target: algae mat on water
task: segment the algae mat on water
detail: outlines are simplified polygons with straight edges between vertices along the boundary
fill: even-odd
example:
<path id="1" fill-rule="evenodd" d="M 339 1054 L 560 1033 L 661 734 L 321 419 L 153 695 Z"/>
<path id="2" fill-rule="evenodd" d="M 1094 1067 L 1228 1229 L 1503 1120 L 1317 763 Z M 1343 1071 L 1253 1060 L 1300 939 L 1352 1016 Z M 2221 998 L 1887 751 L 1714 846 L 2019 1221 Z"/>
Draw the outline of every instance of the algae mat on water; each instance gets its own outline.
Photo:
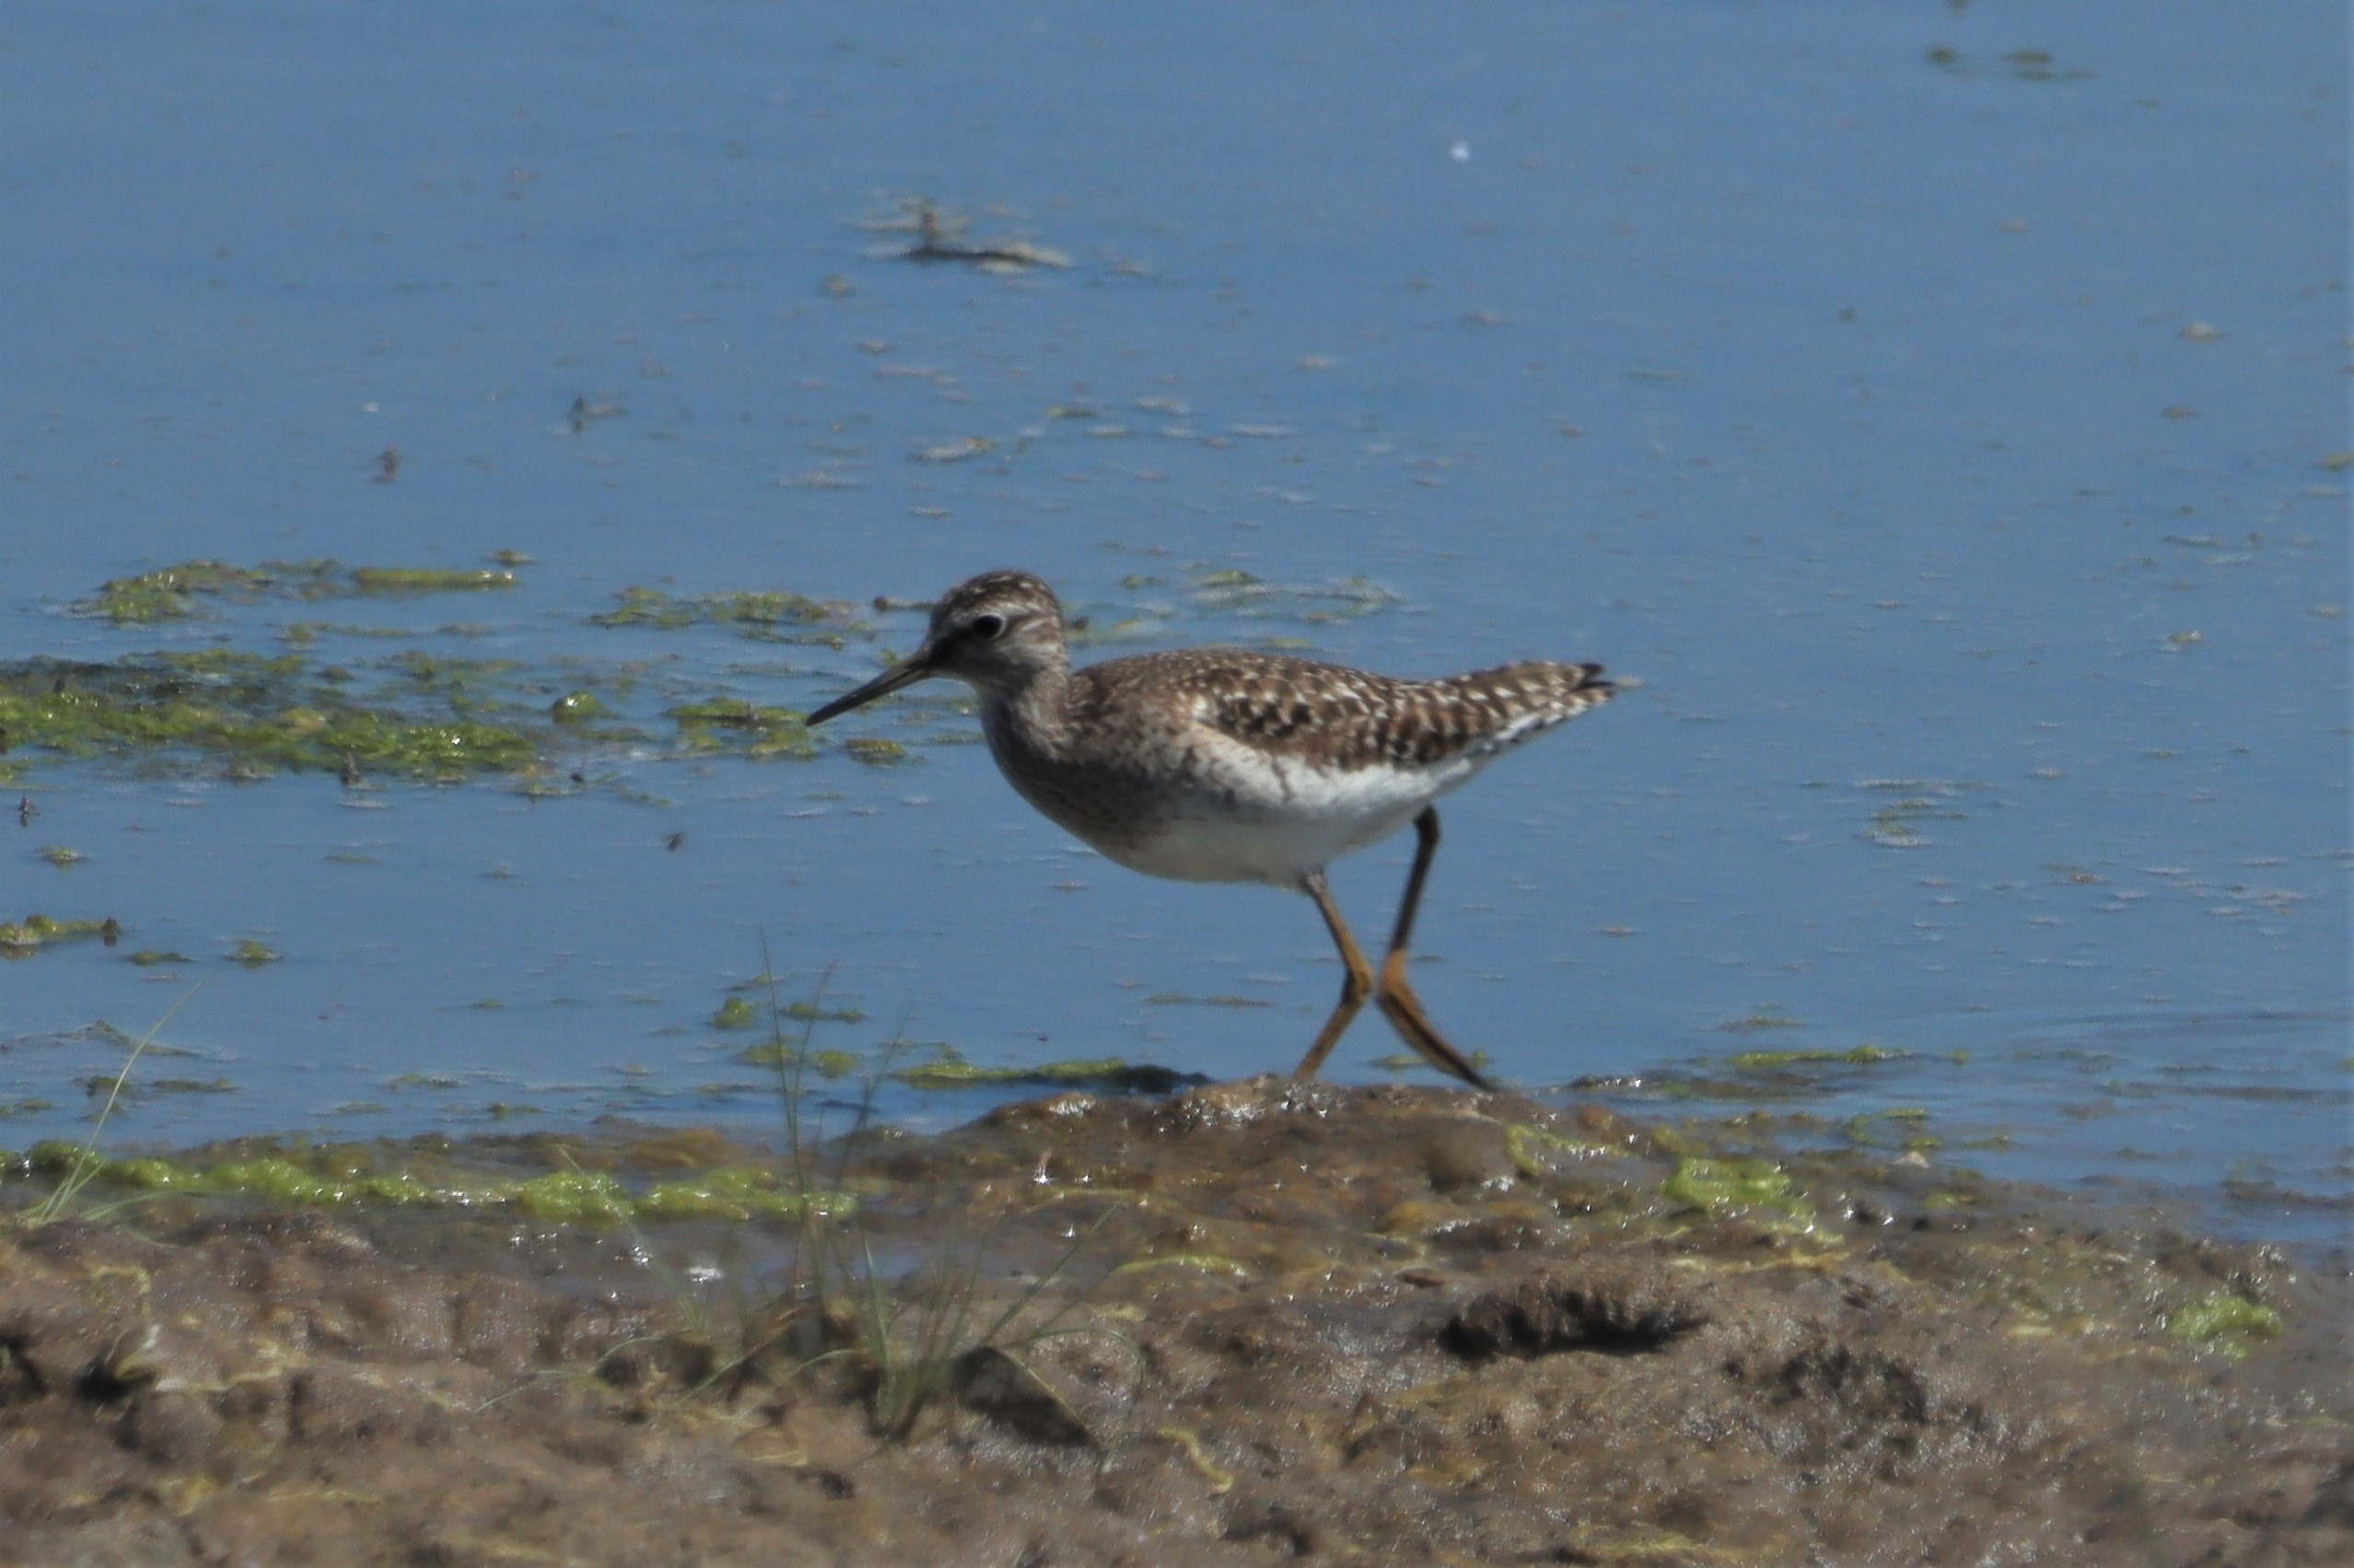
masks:
<path id="1" fill-rule="evenodd" d="M 413 597 L 429 594 L 513 589 L 518 576 L 508 568 L 455 569 L 366 566 L 347 567 L 331 559 L 296 562 L 266 562 L 251 568 L 212 560 L 191 561 L 102 584 L 94 594 L 72 606 L 77 613 L 107 619 L 119 625 L 183 620 L 205 614 L 205 601 L 246 602 L 266 597 L 289 598 L 307 601 L 352 597 Z"/>
<path id="2" fill-rule="evenodd" d="M 351 691 L 351 672 L 293 654 L 275 656 L 212 649 L 129 655 L 111 664 L 40 657 L 0 664 L 0 751 L 42 750 L 66 760 L 190 763 L 208 761 L 253 775 L 281 771 L 365 771 L 428 778 L 521 771 L 540 760 L 547 729 L 478 696 L 470 686 L 412 677 L 404 703 Z"/>

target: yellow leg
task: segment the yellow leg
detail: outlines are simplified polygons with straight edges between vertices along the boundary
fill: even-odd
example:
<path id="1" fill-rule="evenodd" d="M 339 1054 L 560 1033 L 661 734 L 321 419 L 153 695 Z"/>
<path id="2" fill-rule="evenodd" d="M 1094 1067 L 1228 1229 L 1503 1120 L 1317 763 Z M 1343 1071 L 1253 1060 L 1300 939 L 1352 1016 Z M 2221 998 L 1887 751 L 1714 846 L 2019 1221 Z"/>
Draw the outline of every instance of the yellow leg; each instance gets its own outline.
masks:
<path id="1" fill-rule="evenodd" d="M 1406 976 L 1407 948 L 1427 877 L 1439 841 L 1439 822 L 1435 807 L 1427 807 L 1416 819 L 1417 848 L 1375 995 L 1376 1003 L 1405 1042 L 1433 1066 L 1482 1090 L 1494 1087 L 1430 1023 Z"/>
<path id="2" fill-rule="evenodd" d="M 1302 1081 L 1313 1078 L 1371 992 L 1374 981 L 1370 966 L 1348 929 L 1334 901 L 1322 869 L 1303 877 L 1302 889 L 1316 902 L 1344 962 L 1346 972 L 1340 997 L 1312 1045 L 1295 1070 L 1294 1078 Z"/>

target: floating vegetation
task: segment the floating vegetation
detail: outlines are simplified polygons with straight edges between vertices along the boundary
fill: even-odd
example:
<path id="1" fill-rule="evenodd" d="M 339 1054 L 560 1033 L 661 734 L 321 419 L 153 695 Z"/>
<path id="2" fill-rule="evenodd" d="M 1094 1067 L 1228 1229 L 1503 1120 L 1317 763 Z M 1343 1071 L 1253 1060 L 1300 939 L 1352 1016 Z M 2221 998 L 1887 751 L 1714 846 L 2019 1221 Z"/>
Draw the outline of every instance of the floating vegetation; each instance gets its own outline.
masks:
<path id="1" fill-rule="evenodd" d="M 1845 1051 L 1826 1050 L 1754 1051 L 1736 1053 L 1727 1059 L 1730 1066 L 1745 1071 L 1771 1071 L 1810 1064 L 1872 1065 L 1903 1058 L 1908 1053 L 1866 1043 Z"/>
<path id="2" fill-rule="evenodd" d="M 218 1094 L 237 1092 L 237 1084 L 226 1076 L 205 1079 L 172 1076 L 146 1079 L 131 1079 L 116 1073 L 100 1073 L 87 1076 L 81 1081 L 86 1093 L 92 1098 L 112 1095 L 126 1098 L 150 1095 Z"/>
<path id="3" fill-rule="evenodd" d="M 843 1050 L 808 1049 L 798 1043 L 771 1040 L 753 1045 L 735 1053 L 734 1060 L 744 1064 L 773 1067 L 783 1066 L 813 1070 L 823 1079 L 838 1080 L 858 1071 L 863 1060 L 855 1053 Z"/>
<path id="4" fill-rule="evenodd" d="M 1226 568 L 1196 576 L 1189 597 L 1196 610 L 1255 619 L 1286 619 L 1317 624 L 1352 620 L 1407 602 L 1403 597 L 1360 575 L 1319 587 L 1288 587 L 1266 582 L 1245 571 Z"/>
<path id="5" fill-rule="evenodd" d="M 506 590 L 515 587 L 518 580 L 513 571 L 499 569 L 440 569 L 355 567 L 344 574 L 350 593 L 360 596 L 402 597 L 443 593 Z M 305 597 L 329 597 L 320 593 Z"/>
<path id="6" fill-rule="evenodd" d="M 94 920 L 57 920 L 41 913 L 31 913 L 19 923 L 0 923 L 0 958 L 23 958 L 56 943 L 96 937 L 111 947 L 118 941 L 122 926 L 111 917 Z"/>
<path id="7" fill-rule="evenodd" d="M 484 715 L 505 707 L 483 690 L 489 667 L 408 653 L 393 663 L 408 679 L 404 692 L 430 696 L 437 712 L 365 702 L 345 690 L 351 674 L 335 667 L 315 668 L 299 655 L 266 656 L 224 649 L 132 655 L 111 664 L 37 658 L 0 663 L 0 727 L 13 746 L 35 748 L 72 760 L 118 760 L 179 753 L 215 759 L 242 777 L 279 771 L 365 771 L 436 777 L 520 770 L 537 762 L 542 749 L 531 735 Z"/>
<path id="8" fill-rule="evenodd" d="M 1725 1032 L 1741 1033 L 1773 1029 L 1802 1028 L 1802 1021 L 1771 1009 L 1762 1008 L 1748 1016 L 1728 1021 L 1719 1027 Z"/>
<path id="9" fill-rule="evenodd" d="M 1918 824 L 1932 820 L 1963 820 L 1965 815 L 1948 804 L 1966 790 L 1986 788 L 1983 784 L 1924 780 L 1888 779 L 1865 781 L 1857 786 L 1864 790 L 1896 794 L 1898 799 L 1875 810 L 1862 836 L 1870 841 L 1892 848 L 1918 848 L 1933 842 L 1915 831 Z"/>
<path id="10" fill-rule="evenodd" d="M 744 996 L 729 996 L 718 1008 L 712 1018 L 712 1028 L 722 1030 L 740 1030 L 754 1027 L 758 1021 L 758 1011 L 752 1003 Z"/>
<path id="11" fill-rule="evenodd" d="M 227 956 L 230 961 L 238 963 L 250 970 L 257 970 L 280 960 L 284 955 L 257 939 L 246 938 L 239 942 Z"/>
<path id="12" fill-rule="evenodd" d="M 679 749 L 688 754 L 726 752 L 758 759 L 813 760 L 819 753 L 819 742 L 807 727 L 800 714 L 782 708 L 762 706 L 736 699 L 713 699 L 677 705 L 665 713 L 677 726 Z"/>
<path id="13" fill-rule="evenodd" d="M 726 591 L 696 596 L 681 596 L 640 585 L 623 589 L 614 609 L 588 617 L 589 623 L 607 628 L 635 627 L 676 632 L 699 624 L 723 627 L 755 639 L 842 647 L 849 637 L 868 635 L 871 629 L 854 618 L 851 606 L 817 600 L 791 592 Z M 787 633 L 785 628 L 821 628 L 827 630 Z"/>
<path id="14" fill-rule="evenodd" d="M 918 448 L 914 455 L 916 460 L 938 464 L 954 463 L 983 455 L 995 449 L 996 443 L 987 437 L 971 436 Z"/>
<path id="15" fill-rule="evenodd" d="M 445 654 L 420 644 L 384 656 L 335 662 L 312 651 L 325 633 L 418 638 L 426 633 L 302 619 L 275 628 L 284 646 L 267 653 L 221 646 L 127 654 L 109 663 L 41 656 L 0 662 L 0 781 L 16 779 L 47 758 L 157 775 L 201 772 L 249 782 L 287 772 L 329 772 L 355 789 L 377 781 L 455 781 L 513 774 L 535 799 L 594 788 L 642 799 L 617 771 L 592 769 L 586 752 L 630 745 L 634 755 L 813 760 L 822 751 L 798 708 L 760 703 L 773 689 L 819 673 L 777 661 L 727 668 L 713 681 L 681 684 L 663 666 L 677 656 L 612 665 L 572 658 L 549 666 Z M 77 609 L 129 625 L 206 614 L 210 605 L 512 588 L 520 557 L 504 554 L 481 570 L 344 565 L 329 560 L 239 565 L 201 560 L 110 583 Z M 715 626 L 749 639 L 843 649 L 855 640 L 885 654 L 863 610 L 788 591 L 732 590 L 694 595 L 634 585 L 588 621 L 600 627 L 670 631 Z M 1319 587 L 1288 587 L 1237 571 L 1205 571 L 1164 601 L 1072 619 L 1074 643 L 1160 639 L 1185 616 L 1322 622 L 1352 618 L 1400 601 L 1363 577 Z M 977 730 L 931 724 L 890 738 L 854 738 L 839 753 L 871 767 L 915 763 L 934 746 L 977 743 Z M 978 704 L 963 691 L 903 703 L 909 715 L 970 714 Z M 675 733 L 669 746 L 645 744 L 659 728 L 642 692 L 658 679 Z M 922 610 L 923 603 L 877 598 L 877 611 Z M 61 867 L 73 864 L 61 845 L 49 857 Z M 1125 587 L 1154 588 L 1156 580 L 1134 576 Z"/>
<path id="16" fill-rule="evenodd" d="M 1119 1094 L 1162 1095 L 1182 1087 L 1208 1082 L 1203 1074 L 1183 1073 L 1154 1064 L 1131 1064 L 1118 1058 L 1068 1060 L 1031 1066 L 984 1067 L 967 1062 L 951 1050 L 943 1048 L 937 1060 L 891 1072 L 888 1075 L 918 1089 L 935 1090 L 1011 1086 L 1037 1086 L 1067 1088 L 1094 1087 Z"/>
<path id="17" fill-rule="evenodd" d="M 844 749 L 853 760 L 870 766 L 892 766 L 910 760 L 911 754 L 904 744 L 886 738 L 853 738 L 845 743 Z"/>
<path id="18" fill-rule="evenodd" d="M 210 598 L 246 602 L 267 596 L 311 600 L 346 597 L 410 597 L 439 593 L 512 589 L 518 581 L 513 570 L 344 566 L 334 561 L 266 562 L 251 568 L 201 559 L 103 583 L 94 595 L 73 604 L 77 613 L 106 618 L 121 624 L 183 620 L 204 613 L 199 601 Z"/>
<path id="19" fill-rule="evenodd" d="M 58 869 L 67 869 L 83 862 L 88 857 L 82 853 L 63 845 L 44 846 L 37 852 L 38 856 Z"/>

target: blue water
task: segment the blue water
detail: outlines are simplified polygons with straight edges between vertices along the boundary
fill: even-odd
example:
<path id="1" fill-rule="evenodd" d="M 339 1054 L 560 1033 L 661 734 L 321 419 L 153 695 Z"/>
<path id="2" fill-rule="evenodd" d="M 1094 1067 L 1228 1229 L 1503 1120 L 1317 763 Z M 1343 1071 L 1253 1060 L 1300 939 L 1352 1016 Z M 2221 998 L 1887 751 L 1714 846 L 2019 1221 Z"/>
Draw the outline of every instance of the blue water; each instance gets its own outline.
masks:
<path id="1" fill-rule="evenodd" d="M 1802 1103 L 1835 1115 L 1917 1105 L 1970 1165 L 2064 1183 L 2155 1184 L 2251 1234 L 2327 1236 L 2348 1214 L 2348 595 L 2345 13 L 2328 4 L 1200 6 L 1160 8 L 577 4 L 168 6 L 27 2 L 0 17 L 0 658 L 227 645 L 272 651 L 288 621 L 332 619 L 413 635 L 321 637 L 320 653 L 362 666 L 410 647 L 605 679 L 644 659 L 642 705 L 715 689 L 807 708 L 915 640 L 906 614 L 840 650 L 587 624 L 630 584 L 921 599 L 973 569 L 1027 565 L 1131 648 L 1271 637 L 1403 675 L 1536 656 L 1601 659 L 1642 684 L 1451 800 L 1416 979 L 1441 1026 L 1521 1085 L 1719 1076 L 1732 1051 L 1880 1044 L 1912 1055 L 1832 1077 Z M 1117 1054 L 1221 1075 L 1290 1066 L 1339 980 L 1312 910 L 1268 890 L 1151 883 L 1098 861 L 1021 806 L 974 746 L 932 744 L 901 768 L 584 754 L 579 793 L 153 777 L 36 762 L 30 827 L 0 826 L 0 917 L 118 915 L 125 947 L 61 947 L 0 969 L 0 1143 L 86 1130 L 84 1080 L 184 994 L 153 1070 L 228 1089 L 132 1097 L 109 1132 L 127 1139 L 575 1121 L 595 1112 L 757 1119 L 771 1112 L 711 1014 L 769 956 L 785 993 L 864 1012 L 819 1043 L 944 1042 L 984 1064 Z M 496 549 L 534 557 L 513 596 L 222 607 L 218 620 L 122 630 L 67 610 L 100 581 L 192 557 L 473 566 Z M 914 197 L 1069 260 L 1008 275 L 897 258 Z M 1393 843 L 1340 867 L 1335 887 L 1369 935 L 1384 930 L 1405 856 Z M 1383 596 L 1235 603 L 1199 586 L 1228 570 L 1311 591 L 1364 578 Z M 971 722 L 938 711 L 864 715 L 853 733 L 921 739 Z M 1369 1017 L 1333 1063 L 1360 1079 L 1398 1043 Z M 985 1101 L 899 1095 L 891 1114 L 937 1125 Z M 249 936 L 286 955 L 252 972 L 223 959 Z"/>

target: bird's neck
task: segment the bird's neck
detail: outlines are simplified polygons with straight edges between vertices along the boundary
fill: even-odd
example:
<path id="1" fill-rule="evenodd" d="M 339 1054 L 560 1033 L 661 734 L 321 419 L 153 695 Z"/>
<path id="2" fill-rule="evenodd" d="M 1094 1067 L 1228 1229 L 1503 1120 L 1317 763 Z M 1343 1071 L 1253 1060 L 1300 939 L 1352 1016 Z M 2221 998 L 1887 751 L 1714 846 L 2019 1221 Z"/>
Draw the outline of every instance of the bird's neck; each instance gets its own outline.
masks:
<path id="1" fill-rule="evenodd" d="M 1015 744 L 1025 750 L 1052 757 L 1068 742 L 1068 701 L 1071 697 L 1071 662 L 1061 656 L 1008 672 L 1008 678 L 982 692 L 982 721 L 995 744 Z"/>
<path id="2" fill-rule="evenodd" d="M 1066 658 L 1056 658 L 1022 670 L 1016 679 L 983 693 L 983 719 L 990 742 L 1002 755 L 1008 748 L 1050 760 L 1066 750 L 1072 736 L 1067 708 L 1072 679 Z"/>

